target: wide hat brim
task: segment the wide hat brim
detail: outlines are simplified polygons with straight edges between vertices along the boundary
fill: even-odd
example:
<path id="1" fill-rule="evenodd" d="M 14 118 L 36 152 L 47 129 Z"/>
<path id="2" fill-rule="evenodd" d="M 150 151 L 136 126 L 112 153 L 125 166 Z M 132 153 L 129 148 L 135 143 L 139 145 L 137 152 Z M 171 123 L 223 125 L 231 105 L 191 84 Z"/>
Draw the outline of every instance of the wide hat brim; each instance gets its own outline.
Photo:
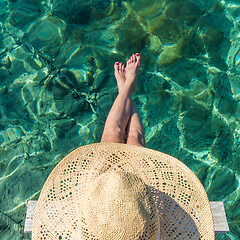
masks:
<path id="1" fill-rule="evenodd" d="M 120 170 L 132 173 L 141 178 L 150 189 L 157 207 L 160 221 L 160 239 L 202 239 L 206 240 L 214 239 L 214 229 L 212 213 L 207 195 L 201 183 L 197 177 L 189 168 L 176 158 L 160 152 L 142 147 L 117 143 L 100 143 L 83 146 L 77 149 L 66 156 L 52 171 L 44 185 L 40 195 L 33 219 L 32 239 L 79 239 L 80 220 L 78 214 L 79 205 L 89 183 L 94 179 L 110 169 L 113 170 Z"/>

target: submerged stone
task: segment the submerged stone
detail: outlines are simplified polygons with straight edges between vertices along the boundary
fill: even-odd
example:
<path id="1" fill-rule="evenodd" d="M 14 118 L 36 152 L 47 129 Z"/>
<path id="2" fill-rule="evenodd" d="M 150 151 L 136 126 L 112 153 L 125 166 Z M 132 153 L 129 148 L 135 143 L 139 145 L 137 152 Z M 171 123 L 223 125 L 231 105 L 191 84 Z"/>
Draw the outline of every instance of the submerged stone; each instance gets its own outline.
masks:
<path id="1" fill-rule="evenodd" d="M 78 83 L 75 77 L 71 72 L 67 70 L 64 70 L 60 72 L 60 74 L 53 79 L 53 83 L 56 88 L 60 88 L 62 90 L 63 95 L 70 93 L 72 94 L 74 98 L 76 98 L 80 97 L 80 93 L 78 89 Z M 56 98 L 57 96 L 61 91 L 60 92 L 59 90 L 57 95 L 57 91 L 55 89 L 55 94 Z M 61 93 L 60 96 L 62 95 Z"/>
<path id="2" fill-rule="evenodd" d="M 67 120 L 62 120 L 56 123 L 55 126 L 56 126 L 60 128 L 65 131 L 67 131 L 71 129 L 72 127 L 76 125 L 76 121 L 73 119 L 65 119 Z"/>
<path id="3" fill-rule="evenodd" d="M 181 43 L 171 46 L 166 46 L 162 49 L 164 49 L 159 56 L 157 63 L 161 66 L 163 67 L 173 63 L 176 61 L 181 58 L 181 50 L 182 44 Z"/>
<path id="4" fill-rule="evenodd" d="M 113 14 L 114 10 L 115 10 L 116 6 L 112 1 L 106 0 L 102 0 L 104 1 L 99 1 L 96 5 L 93 10 L 93 17 L 94 15 L 97 19 L 101 19 L 106 17 L 112 14 Z"/>
<path id="5" fill-rule="evenodd" d="M 11 13 L 8 20 L 11 25 L 15 27 L 22 27 L 36 19 L 39 15 L 40 14 L 40 10 L 37 4 L 36 3 L 22 2 L 18 4 L 17 4 L 13 11 Z"/>
<path id="6" fill-rule="evenodd" d="M 63 30 L 64 32 L 65 25 L 64 21 L 55 17 L 48 17 L 42 20 L 41 20 L 35 24 L 33 24 L 27 34 L 27 36 L 28 40 L 33 47 L 37 49 L 42 51 L 51 56 L 54 56 L 57 52 L 60 47 L 63 40 L 62 36 Z"/>
<path id="7" fill-rule="evenodd" d="M 167 17 L 171 18 L 175 18 L 182 22 L 183 22 L 188 25 L 192 25 L 202 13 L 203 15 L 205 11 L 202 9 L 196 4 L 190 1 L 179 1 L 177 2 L 171 2 L 168 6 L 165 13 Z"/>
<path id="8" fill-rule="evenodd" d="M 210 200 L 221 199 L 225 198 L 226 197 L 232 193 L 236 187 L 238 181 L 235 175 L 231 170 L 226 167 L 223 167 L 216 169 L 211 179 L 212 179 L 210 187 L 207 193 L 209 194 L 210 198 Z"/>
<path id="9" fill-rule="evenodd" d="M 7 128 L 9 129 L 0 132 L 0 144 L 4 144 L 4 145 L 14 142 L 19 141 L 24 134 L 24 133 L 21 128 Z"/>
<path id="10" fill-rule="evenodd" d="M 116 43 L 115 48 L 117 51 L 121 51 L 129 56 L 129 52 L 131 52 L 135 53 L 139 51 L 139 49 L 144 49 L 149 46 L 149 40 L 147 32 L 145 32 L 143 28 L 136 19 L 129 17 L 128 17 L 122 21 L 116 29 L 116 33 L 118 36 L 119 41 Z M 135 27 L 131 29 L 125 26 L 133 26 Z"/>
<path id="11" fill-rule="evenodd" d="M 92 11 L 94 4 L 95 6 L 95 2 L 94 0 L 82 1 L 78 1 L 80 0 L 74 1 L 62 0 L 61 2 L 55 1 L 53 2 L 51 7 L 52 9 L 52 15 L 62 19 L 67 23 L 70 24 L 74 24 L 86 26 L 92 22 Z"/>
<path id="12" fill-rule="evenodd" d="M 112 28 L 110 29 L 109 29 L 103 32 L 101 36 L 101 39 L 109 44 L 113 47 L 116 46 L 116 45 L 119 40 L 119 36 L 115 34 L 117 33 L 114 31 L 117 31 L 113 28 Z"/>
<path id="13" fill-rule="evenodd" d="M 157 18 L 153 18 L 152 23 L 150 20 L 148 30 L 154 35 L 158 36 L 160 40 L 163 44 L 171 44 L 175 43 L 181 39 L 183 31 L 183 29 L 182 27 L 176 20 L 167 18 L 163 15 L 161 15 Z"/>
<path id="14" fill-rule="evenodd" d="M 240 99 L 240 75 L 236 74 L 231 74 L 230 77 L 231 90 L 233 95 L 234 100 L 239 101 Z"/>
<path id="15" fill-rule="evenodd" d="M 66 61 L 65 64 L 70 67 L 73 68 L 81 69 L 84 68 L 92 56 L 93 49 L 87 46 L 82 46 L 73 50 L 72 53 Z"/>
<path id="16" fill-rule="evenodd" d="M 72 127 L 76 125 L 76 121 L 73 119 L 68 119 L 66 120 L 61 120 L 54 125 L 54 130 L 56 134 L 56 136 L 61 138 L 65 136 L 65 135 Z"/>

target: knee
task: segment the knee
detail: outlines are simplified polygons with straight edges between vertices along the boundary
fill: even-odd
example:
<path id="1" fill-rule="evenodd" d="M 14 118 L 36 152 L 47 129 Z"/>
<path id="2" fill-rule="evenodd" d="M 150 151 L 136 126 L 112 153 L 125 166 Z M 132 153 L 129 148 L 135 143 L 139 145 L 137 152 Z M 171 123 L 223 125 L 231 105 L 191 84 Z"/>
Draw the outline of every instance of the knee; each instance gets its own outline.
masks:
<path id="1" fill-rule="evenodd" d="M 104 130 L 104 134 L 109 135 L 120 135 L 118 136 L 124 135 L 122 132 L 121 128 L 117 127 L 109 127 L 105 129 Z"/>
<path id="2" fill-rule="evenodd" d="M 112 127 L 114 128 L 110 128 L 104 129 L 104 131 L 102 137 L 101 142 L 115 142 L 124 143 L 124 136 L 126 134 L 122 132 L 120 128 L 116 127 Z"/>
<path id="3" fill-rule="evenodd" d="M 136 139 L 141 139 L 143 135 L 142 133 L 137 130 L 130 130 L 132 131 L 128 133 L 127 138 L 135 139 L 138 140 Z"/>
<path id="4" fill-rule="evenodd" d="M 135 131 L 131 131 L 131 133 L 127 135 L 126 143 L 128 144 L 132 144 L 137 145 L 145 146 L 145 140 L 144 133 L 137 131 L 139 130 L 133 130 Z"/>

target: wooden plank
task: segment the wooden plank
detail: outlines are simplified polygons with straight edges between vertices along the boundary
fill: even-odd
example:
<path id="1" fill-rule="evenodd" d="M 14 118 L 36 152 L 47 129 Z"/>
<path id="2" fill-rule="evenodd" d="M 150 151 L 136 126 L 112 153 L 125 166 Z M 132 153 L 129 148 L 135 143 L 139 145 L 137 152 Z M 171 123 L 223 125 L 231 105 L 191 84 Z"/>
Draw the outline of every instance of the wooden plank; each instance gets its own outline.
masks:
<path id="1" fill-rule="evenodd" d="M 38 201 L 28 201 L 28 204 L 26 216 L 24 229 L 24 233 L 31 233 L 32 231 L 32 227 L 34 212 L 36 208 L 37 202 Z"/>
<path id="2" fill-rule="evenodd" d="M 229 228 L 226 216 L 223 202 L 210 202 L 210 204 L 213 216 L 214 222 L 215 233 L 218 234 L 224 234 L 228 232 L 229 232 Z"/>
<path id="3" fill-rule="evenodd" d="M 210 204 L 213 216 L 214 222 L 215 233 L 218 234 L 224 234 L 230 231 L 229 230 L 229 229 L 226 217 L 224 206 L 223 202 L 210 202 Z M 24 231 L 26 233 L 31 233 L 32 229 L 32 225 L 34 212 L 37 204 L 37 201 L 29 201 L 28 204 L 27 212 L 26 217 Z"/>

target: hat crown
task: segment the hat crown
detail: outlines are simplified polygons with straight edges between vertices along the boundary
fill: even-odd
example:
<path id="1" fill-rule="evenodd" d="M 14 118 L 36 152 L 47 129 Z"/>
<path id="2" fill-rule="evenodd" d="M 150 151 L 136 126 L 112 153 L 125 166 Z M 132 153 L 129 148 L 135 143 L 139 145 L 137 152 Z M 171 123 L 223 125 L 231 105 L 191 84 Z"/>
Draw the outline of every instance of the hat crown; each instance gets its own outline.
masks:
<path id="1" fill-rule="evenodd" d="M 80 234 L 83 240 L 91 235 L 98 239 L 157 239 L 158 231 L 158 218 L 157 209 L 150 191 L 145 183 L 138 177 L 131 173 L 121 171 L 109 170 L 95 179 L 89 186 L 86 194 L 81 202 L 80 219 L 82 219 L 82 226 Z"/>

